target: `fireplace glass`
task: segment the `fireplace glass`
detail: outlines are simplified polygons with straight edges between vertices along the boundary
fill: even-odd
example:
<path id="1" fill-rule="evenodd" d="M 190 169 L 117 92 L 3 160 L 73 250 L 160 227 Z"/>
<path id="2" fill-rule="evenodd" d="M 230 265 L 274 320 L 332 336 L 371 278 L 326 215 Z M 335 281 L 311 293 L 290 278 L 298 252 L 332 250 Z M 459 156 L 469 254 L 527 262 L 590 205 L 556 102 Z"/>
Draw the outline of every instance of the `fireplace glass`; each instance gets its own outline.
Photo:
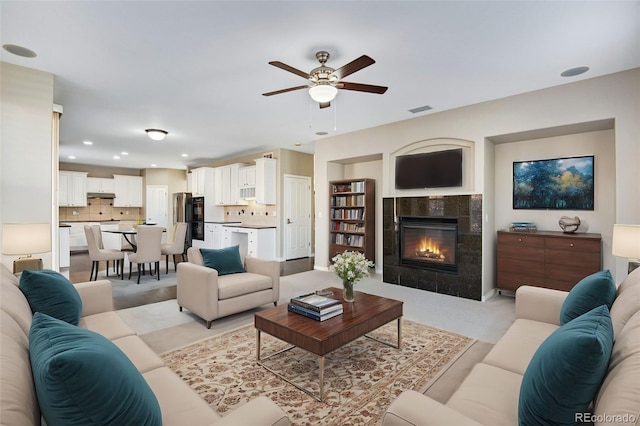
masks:
<path id="1" fill-rule="evenodd" d="M 404 265 L 445 272 L 457 272 L 457 218 L 409 217 L 400 217 L 400 263 Z"/>

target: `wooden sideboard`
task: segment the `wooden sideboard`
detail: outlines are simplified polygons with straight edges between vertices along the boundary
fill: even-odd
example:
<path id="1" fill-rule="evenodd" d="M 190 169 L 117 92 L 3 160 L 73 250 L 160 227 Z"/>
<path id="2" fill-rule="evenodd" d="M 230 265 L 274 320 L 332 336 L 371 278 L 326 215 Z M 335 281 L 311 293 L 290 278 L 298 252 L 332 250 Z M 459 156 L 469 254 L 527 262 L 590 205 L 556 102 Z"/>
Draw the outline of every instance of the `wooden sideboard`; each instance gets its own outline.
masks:
<path id="1" fill-rule="evenodd" d="M 522 285 L 528 285 L 568 291 L 581 279 L 593 273 L 601 270 L 601 235 L 594 233 L 581 233 L 569 234 L 551 231 L 542 231 L 529 233 L 523 232 L 497 231 L 497 287 L 501 290 L 515 291 Z"/>

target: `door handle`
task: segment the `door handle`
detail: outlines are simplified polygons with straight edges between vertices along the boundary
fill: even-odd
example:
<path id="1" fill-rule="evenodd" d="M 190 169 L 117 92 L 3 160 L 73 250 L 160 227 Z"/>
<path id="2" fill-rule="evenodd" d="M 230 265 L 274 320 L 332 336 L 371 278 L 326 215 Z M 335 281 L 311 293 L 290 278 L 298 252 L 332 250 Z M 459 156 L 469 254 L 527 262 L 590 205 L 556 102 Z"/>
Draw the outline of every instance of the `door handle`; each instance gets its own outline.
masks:
<path id="1" fill-rule="evenodd" d="M 293 223 L 289 217 L 287 220 L 287 224 L 292 224 Z"/>

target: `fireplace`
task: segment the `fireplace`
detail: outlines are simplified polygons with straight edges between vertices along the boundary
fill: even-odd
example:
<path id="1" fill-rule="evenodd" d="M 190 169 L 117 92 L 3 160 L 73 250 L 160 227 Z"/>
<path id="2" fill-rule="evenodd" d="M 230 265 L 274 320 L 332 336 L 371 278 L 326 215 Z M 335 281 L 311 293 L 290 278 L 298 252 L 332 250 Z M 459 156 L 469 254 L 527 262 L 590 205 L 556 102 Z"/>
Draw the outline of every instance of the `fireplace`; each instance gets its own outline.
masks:
<path id="1" fill-rule="evenodd" d="M 383 197 L 383 283 L 482 301 L 483 291 L 482 281 L 483 255 L 482 226 L 483 222 L 482 195 L 478 194 L 463 195 L 424 196 L 414 197 Z M 453 238 L 453 250 L 448 249 L 449 261 L 428 262 L 424 258 L 429 252 L 424 253 L 416 259 L 415 248 L 411 250 L 404 246 L 400 234 L 420 234 L 426 231 L 420 225 L 441 226 L 437 231 L 448 233 L 449 242 Z M 448 226 L 456 225 L 457 231 L 448 232 Z M 406 222 L 414 228 L 403 229 L 402 223 Z"/>
<path id="2" fill-rule="evenodd" d="M 404 266 L 457 274 L 458 268 L 457 254 L 458 232 L 458 218 L 410 216 L 400 216 L 399 221 L 399 248 L 400 264 Z"/>

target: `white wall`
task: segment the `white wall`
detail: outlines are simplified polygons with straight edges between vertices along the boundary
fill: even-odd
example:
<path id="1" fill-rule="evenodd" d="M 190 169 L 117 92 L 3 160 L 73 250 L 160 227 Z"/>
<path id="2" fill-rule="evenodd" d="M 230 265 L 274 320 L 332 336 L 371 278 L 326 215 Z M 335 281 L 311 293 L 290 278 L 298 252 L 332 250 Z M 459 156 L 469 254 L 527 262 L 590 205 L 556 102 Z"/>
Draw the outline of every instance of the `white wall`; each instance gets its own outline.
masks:
<path id="1" fill-rule="evenodd" d="M 316 266 L 324 267 L 328 266 L 328 173 L 328 163 L 375 153 L 383 153 L 383 180 L 389 183 L 388 164 L 390 153 L 415 142 L 428 139 L 449 138 L 473 141 L 475 145 L 473 192 L 483 194 L 484 213 L 489 225 L 484 229 L 492 231 L 483 233 L 483 286 L 485 290 L 494 286 L 493 272 L 495 261 L 495 231 L 496 219 L 493 213 L 494 200 L 492 174 L 485 169 L 492 166 L 493 143 L 489 140 L 494 136 L 611 119 L 615 121 L 615 223 L 640 223 L 640 176 L 638 164 L 640 157 L 640 107 L 638 101 L 640 90 L 640 68 L 628 71 L 567 84 L 547 89 L 424 116 L 326 139 L 315 143 L 316 201 Z M 626 275 L 626 260 L 616 259 L 612 271 L 618 280 Z"/>
<path id="2" fill-rule="evenodd" d="M 603 238 L 602 250 L 603 256 L 603 268 L 612 270 L 615 266 L 615 259 L 611 254 L 611 242 L 613 226 L 615 222 L 615 135 L 613 130 L 600 131 L 495 145 L 495 211 L 495 223 L 498 229 L 506 229 L 512 221 L 528 221 L 535 222 L 539 229 L 559 231 L 558 221 L 561 216 L 578 216 L 582 222 L 579 232 L 601 233 Z M 593 211 L 568 210 L 513 210 L 512 205 L 512 165 L 514 161 L 523 161 L 577 156 L 594 155 L 595 207 Z"/>
<path id="3" fill-rule="evenodd" d="M 52 140 L 52 122 L 54 78 L 51 74 L 2 62 L 0 64 L 2 109 L 1 113 L 0 168 L 0 223 L 25 223 L 34 222 L 51 224 L 54 220 L 54 207 L 57 211 L 57 200 L 53 200 L 58 188 L 53 188 L 54 158 Z M 36 255 L 43 259 L 45 269 L 53 267 L 51 252 Z M 20 256 L 2 256 L 2 263 L 11 270 L 13 260 Z M 51 231 L 57 233 L 57 219 Z"/>

